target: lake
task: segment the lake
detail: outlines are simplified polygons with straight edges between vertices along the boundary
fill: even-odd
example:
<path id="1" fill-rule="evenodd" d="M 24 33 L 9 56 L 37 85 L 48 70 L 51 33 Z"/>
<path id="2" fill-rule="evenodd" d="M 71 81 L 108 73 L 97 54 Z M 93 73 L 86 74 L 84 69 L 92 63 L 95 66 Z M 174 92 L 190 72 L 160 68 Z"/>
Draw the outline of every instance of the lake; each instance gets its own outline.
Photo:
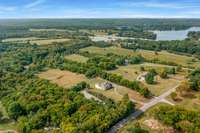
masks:
<path id="1" fill-rule="evenodd" d="M 153 31 L 156 35 L 157 33 L 157 41 L 168 40 L 183 40 L 187 38 L 187 34 L 191 31 L 200 31 L 200 27 L 192 27 L 186 30 L 182 30 L 174 31 L 176 30 L 166 31 Z"/>

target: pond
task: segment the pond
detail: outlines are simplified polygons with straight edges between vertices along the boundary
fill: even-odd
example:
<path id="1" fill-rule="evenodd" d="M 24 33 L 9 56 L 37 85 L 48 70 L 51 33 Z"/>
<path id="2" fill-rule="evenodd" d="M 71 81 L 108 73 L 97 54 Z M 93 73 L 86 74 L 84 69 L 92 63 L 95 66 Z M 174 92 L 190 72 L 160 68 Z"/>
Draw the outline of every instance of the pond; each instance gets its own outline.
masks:
<path id="1" fill-rule="evenodd" d="M 187 34 L 191 31 L 200 31 L 200 27 L 192 27 L 186 30 L 182 30 L 174 31 L 176 30 L 166 31 L 153 31 L 156 35 L 157 33 L 157 41 L 167 40 L 171 41 L 169 40 L 183 40 L 187 38 Z"/>

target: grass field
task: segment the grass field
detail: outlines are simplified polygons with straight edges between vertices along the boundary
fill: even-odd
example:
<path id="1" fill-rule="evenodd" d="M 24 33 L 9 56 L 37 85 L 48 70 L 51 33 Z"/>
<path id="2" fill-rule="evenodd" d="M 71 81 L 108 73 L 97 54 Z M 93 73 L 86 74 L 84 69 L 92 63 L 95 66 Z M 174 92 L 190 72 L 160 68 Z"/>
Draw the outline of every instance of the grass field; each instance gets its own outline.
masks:
<path id="1" fill-rule="evenodd" d="M 197 62 L 193 61 L 194 57 L 185 56 L 183 55 L 179 55 L 167 52 L 165 51 L 159 52 L 156 55 L 154 51 L 142 50 L 135 51 L 122 48 L 116 47 L 103 48 L 93 47 L 94 46 L 86 48 L 80 50 L 83 51 L 87 51 L 91 53 L 94 53 L 106 55 L 106 54 L 111 53 L 121 55 L 128 56 L 132 56 L 139 55 L 139 54 L 146 58 L 150 60 L 156 59 L 160 59 L 158 60 L 168 62 L 173 62 L 183 66 L 186 67 L 190 66 L 191 67 L 200 67 L 200 63 L 199 61 Z M 197 60 L 196 58 L 195 60 Z"/>
<path id="2" fill-rule="evenodd" d="M 29 43 L 33 44 L 42 45 L 46 45 L 54 43 L 58 43 L 65 42 L 69 41 L 69 39 L 49 39 L 47 40 L 34 40 Z"/>
<path id="3" fill-rule="evenodd" d="M 32 37 L 28 37 L 26 38 L 10 38 L 2 40 L 2 42 L 26 42 L 36 40 L 38 40 L 42 38 Z"/>
<path id="4" fill-rule="evenodd" d="M 98 83 L 106 82 L 106 81 L 100 78 L 89 79 L 87 78 L 83 75 L 74 73 L 67 71 L 63 71 L 56 69 L 50 69 L 50 70 L 43 72 L 39 73 L 38 76 L 39 77 L 43 79 L 46 79 L 52 82 L 53 83 L 55 83 L 62 87 L 67 88 L 69 88 L 83 81 L 84 81 L 90 84 L 91 89 L 92 87 L 91 91 L 97 92 L 103 94 L 103 95 L 116 101 L 122 100 L 121 99 L 125 94 L 129 94 L 129 97 L 134 99 L 137 100 L 142 101 L 146 101 L 148 100 L 144 98 L 138 93 L 137 92 L 125 87 L 121 86 L 116 86 L 116 89 L 113 89 L 105 91 L 100 90 L 96 89 L 95 88 L 95 84 Z"/>
<path id="5" fill-rule="evenodd" d="M 74 73 L 67 71 L 62 71 L 58 69 L 52 69 L 44 72 L 40 72 L 42 73 L 38 74 L 39 77 L 45 79 L 49 80 L 53 83 L 55 83 L 59 85 L 60 86 L 67 88 L 69 88 L 83 81 L 87 81 L 87 78 L 83 75 Z"/>
<path id="6" fill-rule="evenodd" d="M 152 108 L 148 110 L 142 115 L 135 120 L 132 121 L 128 123 L 117 132 L 120 133 L 131 133 L 127 130 L 135 126 L 133 125 L 138 122 L 141 125 L 142 129 L 146 129 L 147 130 L 151 133 L 172 133 L 173 129 L 164 125 L 160 122 L 159 121 L 154 119 L 151 113 L 152 109 L 157 107 L 161 105 L 167 105 L 164 103 L 160 103 L 156 105 Z"/>
<path id="7" fill-rule="evenodd" d="M 165 68 L 170 67 L 170 66 L 163 65 L 159 65 L 148 63 L 143 63 L 145 64 L 135 65 L 122 66 L 115 70 L 109 72 L 113 73 L 118 74 L 129 80 L 136 80 L 139 75 L 143 73 L 140 71 L 140 67 L 143 66 L 148 72 L 148 70 L 153 68 L 159 72 L 160 71 Z M 172 76 L 168 79 L 161 79 L 158 75 L 157 78 L 157 83 L 153 85 L 150 85 L 144 82 L 143 82 L 145 86 L 147 86 L 152 93 L 156 96 L 160 95 L 161 94 L 169 89 L 173 88 L 174 87 L 179 84 L 180 80 L 179 82 L 178 77 L 179 79 L 183 78 L 183 76 L 178 74 L 179 75 Z"/>
<path id="8" fill-rule="evenodd" d="M 80 55 L 74 54 L 66 56 L 65 55 L 65 59 L 74 61 L 82 63 L 86 63 L 88 59 L 88 58 Z"/>
<path id="9" fill-rule="evenodd" d="M 181 100 L 175 101 L 174 102 L 171 98 L 171 96 L 168 96 L 167 99 L 168 100 L 177 105 L 183 106 L 184 107 L 190 110 L 193 110 L 200 111 L 200 92 L 192 92 L 192 96 L 190 97 L 181 97 Z"/>
<path id="10" fill-rule="evenodd" d="M 123 49 L 124 48 L 115 47 L 101 48 L 92 46 L 90 47 L 84 48 L 79 51 L 84 51 L 82 52 L 87 51 L 90 53 L 94 53 L 101 54 L 105 55 L 109 53 L 113 53 L 114 54 L 127 56 L 128 55 L 132 56 L 137 55 L 137 53 L 131 50 Z"/>
<path id="11" fill-rule="evenodd" d="M 28 29 L 33 32 L 39 32 L 50 31 L 54 31 L 57 32 L 55 31 L 60 32 L 64 32 L 69 30 L 63 29 L 54 29 L 50 28 L 52 29 Z"/>
<path id="12" fill-rule="evenodd" d="M 109 98 L 114 99 L 112 100 L 117 101 L 122 100 L 120 99 L 124 96 L 122 95 L 128 94 L 130 98 L 132 98 L 139 101 L 145 102 L 149 101 L 143 97 L 138 93 L 137 92 L 130 89 L 126 87 L 122 86 L 116 85 L 115 89 L 108 90 L 106 91 L 95 89 L 95 84 L 98 83 L 104 82 L 106 81 L 100 78 L 94 78 L 96 79 L 92 79 L 88 80 L 88 83 L 91 85 L 92 89 L 90 91 L 96 92 L 100 93 Z"/>

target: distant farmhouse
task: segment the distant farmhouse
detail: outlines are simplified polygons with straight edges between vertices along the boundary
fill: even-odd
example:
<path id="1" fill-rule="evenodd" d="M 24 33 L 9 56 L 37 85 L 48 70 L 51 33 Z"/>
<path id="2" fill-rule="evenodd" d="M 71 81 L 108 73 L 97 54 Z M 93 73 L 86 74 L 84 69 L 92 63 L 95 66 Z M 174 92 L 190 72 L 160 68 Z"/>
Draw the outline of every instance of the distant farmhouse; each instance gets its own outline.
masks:
<path id="1" fill-rule="evenodd" d="M 101 90 L 105 90 L 103 91 L 108 90 L 114 88 L 112 83 L 108 82 L 103 82 L 105 83 L 101 83 L 95 84 L 95 88 Z"/>
<path id="2" fill-rule="evenodd" d="M 137 81 L 142 81 L 140 82 L 145 81 L 145 78 L 148 73 L 146 72 L 143 73 L 137 77 Z"/>

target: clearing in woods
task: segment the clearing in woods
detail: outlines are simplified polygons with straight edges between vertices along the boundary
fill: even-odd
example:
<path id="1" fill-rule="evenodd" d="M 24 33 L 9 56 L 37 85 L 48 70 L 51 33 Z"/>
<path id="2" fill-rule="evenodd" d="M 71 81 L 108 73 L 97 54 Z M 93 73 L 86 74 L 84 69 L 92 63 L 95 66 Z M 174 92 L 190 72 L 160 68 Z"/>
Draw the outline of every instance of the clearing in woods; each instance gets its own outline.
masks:
<path id="1" fill-rule="evenodd" d="M 37 75 L 41 78 L 46 79 L 52 82 L 53 83 L 55 83 L 59 85 L 60 86 L 67 88 L 69 88 L 83 81 L 87 81 L 87 78 L 83 75 L 74 73 L 67 71 L 62 71 L 58 69 L 50 69 L 50 70 L 43 72 L 42 72 L 39 74 Z"/>
<path id="2" fill-rule="evenodd" d="M 46 79 L 53 83 L 54 83 L 62 87 L 69 88 L 83 81 L 84 81 L 90 84 L 91 88 L 93 88 L 88 91 L 92 91 L 103 94 L 103 95 L 116 101 L 120 101 L 123 96 L 123 95 L 128 94 L 130 98 L 140 101 L 146 102 L 147 100 L 147 99 L 143 97 L 138 93 L 135 91 L 130 89 L 123 86 L 121 86 L 115 85 L 115 89 L 108 90 L 106 91 L 95 89 L 95 84 L 98 83 L 106 82 L 107 81 L 100 78 L 96 77 L 98 78 L 89 79 L 83 75 L 82 74 L 78 74 L 68 71 L 64 71 L 57 69 L 50 69 L 50 70 L 43 72 L 39 73 L 37 76 L 43 79 Z"/>
<path id="3" fill-rule="evenodd" d="M 118 69 L 110 71 L 109 72 L 120 75 L 126 79 L 133 81 L 138 79 L 136 78 L 143 73 L 145 73 L 140 70 L 141 65 L 142 66 L 144 67 L 146 72 L 151 69 L 153 68 L 154 69 L 158 72 L 166 68 L 168 68 L 171 66 L 161 65 L 156 65 L 149 63 L 142 63 L 144 64 L 136 65 L 132 65 L 122 66 L 118 67 Z M 151 85 L 146 83 L 147 82 L 143 81 L 142 82 L 155 96 L 158 96 L 169 89 L 179 84 L 180 82 L 179 78 L 182 79 L 184 78 L 184 76 L 177 74 L 178 75 L 173 75 L 169 77 L 171 78 L 163 79 L 159 77 L 161 76 L 156 76 L 156 84 Z"/>
<path id="4" fill-rule="evenodd" d="M 30 41 L 31 44 L 44 45 L 46 45 L 56 43 L 66 42 L 70 40 L 71 39 L 49 39 L 45 40 L 36 40 Z"/>
<path id="5" fill-rule="evenodd" d="M 200 63 L 197 58 L 188 56 L 175 54 L 167 52 L 168 51 L 163 51 L 155 53 L 154 51 L 144 50 L 139 50 L 135 51 L 118 47 L 114 47 L 102 48 L 92 46 L 90 47 L 84 48 L 80 50 L 84 52 L 87 51 L 90 53 L 102 54 L 105 55 L 109 53 L 118 54 L 116 55 L 131 56 L 142 55 L 144 57 L 149 60 L 155 60 L 157 59 L 161 61 L 167 62 L 171 62 L 176 63 L 185 67 L 200 67 Z"/>
<path id="6" fill-rule="evenodd" d="M 86 63 L 88 59 L 88 58 L 77 54 L 73 54 L 71 55 L 65 56 L 65 59 L 73 61 L 82 63 Z"/>

